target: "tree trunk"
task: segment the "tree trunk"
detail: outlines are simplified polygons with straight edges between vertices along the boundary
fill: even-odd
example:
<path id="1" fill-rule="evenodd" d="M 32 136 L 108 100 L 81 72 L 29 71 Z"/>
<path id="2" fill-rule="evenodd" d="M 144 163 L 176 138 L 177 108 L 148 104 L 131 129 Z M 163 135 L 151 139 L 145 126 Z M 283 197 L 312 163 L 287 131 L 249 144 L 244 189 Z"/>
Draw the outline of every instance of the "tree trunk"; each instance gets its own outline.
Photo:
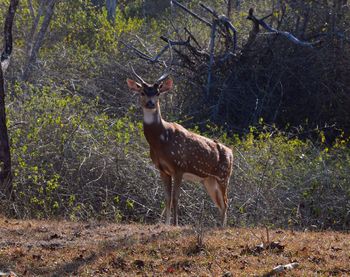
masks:
<path id="1" fill-rule="evenodd" d="M 41 17 L 44 11 L 45 3 L 45 1 L 41 1 L 38 10 L 37 15 L 33 17 L 33 23 L 30 31 L 27 38 L 27 42 L 26 51 L 27 57 L 30 57 L 33 47 L 33 43 L 35 36 L 39 23 Z"/>
<path id="2" fill-rule="evenodd" d="M 117 0 L 106 0 L 107 16 L 108 21 L 112 23 L 116 22 L 115 21 L 116 13 L 117 4 Z"/>
<path id="3" fill-rule="evenodd" d="M 5 21 L 4 34 L 4 49 L 1 55 L 0 78 L 0 185 L 3 190 L 7 195 L 11 195 L 12 189 L 11 176 L 11 159 L 9 141 L 8 132 L 6 124 L 5 96 L 5 91 L 4 72 L 7 68 L 12 50 L 12 27 L 15 14 L 18 4 L 19 0 L 11 0 L 10 5 L 7 16 Z"/>
<path id="4" fill-rule="evenodd" d="M 4 79 L 2 65 L 0 68 L 0 181 L 2 190 L 8 195 L 12 191 L 11 182 L 11 157 L 10 152 L 8 132 L 6 124 L 5 101 L 5 94 Z"/>
<path id="5" fill-rule="evenodd" d="M 33 66 L 36 62 L 38 53 L 43 43 L 44 38 L 48 28 L 54 11 L 54 7 L 57 1 L 58 0 L 50 0 L 46 8 L 46 13 L 35 41 L 28 57 L 22 77 L 22 81 L 27 81 L 29 77 L 29 75 L 32 70 Z M 34 27 L 35 23 L 35 21 L 33 25 Z M 41 0 L 44 1 L 46 0 Z"/>

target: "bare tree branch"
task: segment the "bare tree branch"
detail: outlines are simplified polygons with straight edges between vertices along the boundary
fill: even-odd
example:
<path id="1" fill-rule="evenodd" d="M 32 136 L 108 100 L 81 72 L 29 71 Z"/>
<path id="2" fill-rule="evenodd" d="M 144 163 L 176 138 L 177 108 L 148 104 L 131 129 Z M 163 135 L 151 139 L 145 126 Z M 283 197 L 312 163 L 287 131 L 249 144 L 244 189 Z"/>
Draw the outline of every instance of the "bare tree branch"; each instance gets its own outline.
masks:
<path id="1" fill-rule="evenodd" d="M 230 42 L 230 43 L 227 43 L 228 48 L 231 42 L 232 46 L 233 44 L 233 52 L 235 52 L 237 45 L 237 32 L 235 28 L 231 22 L 230 22 L 229 18 L 224 15 L 218 15 L 218 13 L 212 8 L 203 4 L 204 3 L 200 3 L 199 5 L 213 16 L 217 22 L 217 25 L 222 29 L 216 30 L 220 32 L 220 34 L 227 38 L 225 39 Z M 232 36 L 230 32 L 230 31 L 232 31 Z"/>
<path id="2" fill-rule="evenodd" d="M 254 24 L 257 24 L 261 26 L 268 31 L 272 33 L 286 37 L 289 40 L 298 45 L 312 48 L 317 45 L 320 44 L 320 41 L 313 42 L 309 42 L 303 41 L 299 39 L 292 34 L 288 32 L 275 29 L 268 24 L 262 19 L 258 19 L 253 15 L 254 10 L 252 8 L 249 10 L 249 14 L 247 18 L 248 19 L 254 22 Z"/>
<path id="3" fill-rule="evenodd" d="M 34 18 L 32 26 L 28 34 L 26 52 L 27 56 L 30 57 L 33 47 L 33 43 L 40 19 L 44 11 L 45 1 L 41 1 L 39 6 L 38 11 L 35 17 Z"/>
<path id="4" fill-rule="evenodd" d="M 170 39 L 163 36 L 159 37 L 166 42 L 167 42 L 167 46 L 166 44 L 156 55 L 152 57 L 146 54 L 139 50 L 135 47 L 129 44 L 122 41 L 123 44 L 127 47 L 135 52 L 139 57 L 152 63 L 158 63 L 162 62 L 160 60 L 161 57 L 170 47 L 180 45 L 184 45 L 182 46 L 188 45 L 190 40 L 189 39 L 186 41 L 176 41 L 170 40 Z M 175 48 L 174 51 L 176 51 Z"/>
<path id="5" fill-rule="evenodd" d="M 27 80 L 31 71 L 32 65 L 36 62 L 38 53 L 43 43 L 45 35 L 49 26 L 54 10 L 55 4 L 56 4 L 58 0 L 49 0 L 49 3 L 47 4 L 45 17 L 44 17 L 43 21 L 32 50 L 25 67 L 22 78 L 23 80 Z"/>
<path id="6" fill-rule="evenodd" d="M 174 0 L 171 1 L 171 2 L 185 11 L 200 21 L 207 25 L 207 26 L 212 27 L 212 24 L 205 19 L 204 19 L 195 13 L 190 10 L 186 7 L 178 2 Z"/>

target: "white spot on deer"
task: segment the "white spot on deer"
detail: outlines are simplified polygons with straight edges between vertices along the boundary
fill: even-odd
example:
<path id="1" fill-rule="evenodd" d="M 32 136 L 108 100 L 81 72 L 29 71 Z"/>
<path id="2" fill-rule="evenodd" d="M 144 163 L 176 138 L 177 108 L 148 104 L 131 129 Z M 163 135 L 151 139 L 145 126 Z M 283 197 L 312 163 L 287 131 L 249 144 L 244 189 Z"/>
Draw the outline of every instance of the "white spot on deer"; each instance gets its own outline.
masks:
<path id="1" fill-rule="evenodd" d="M 174 155 L 176 154 L 172 151 L 171 150 L 171 155 L 175 156 Z"/>

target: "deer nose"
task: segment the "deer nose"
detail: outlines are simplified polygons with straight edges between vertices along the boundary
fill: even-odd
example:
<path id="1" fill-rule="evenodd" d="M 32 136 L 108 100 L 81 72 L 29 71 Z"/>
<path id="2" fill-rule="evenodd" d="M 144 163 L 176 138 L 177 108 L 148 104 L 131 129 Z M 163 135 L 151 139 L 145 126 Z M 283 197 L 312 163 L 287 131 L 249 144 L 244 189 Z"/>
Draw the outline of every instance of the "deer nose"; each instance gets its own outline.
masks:
<path id="1" fill-rule="evenodd" d="M 155 104 L 152 100 L 148 100 L 150 101 L 147 101 L 146 106 L 146 108 L 150 109 L 154 109 L 155 108 Z"/>

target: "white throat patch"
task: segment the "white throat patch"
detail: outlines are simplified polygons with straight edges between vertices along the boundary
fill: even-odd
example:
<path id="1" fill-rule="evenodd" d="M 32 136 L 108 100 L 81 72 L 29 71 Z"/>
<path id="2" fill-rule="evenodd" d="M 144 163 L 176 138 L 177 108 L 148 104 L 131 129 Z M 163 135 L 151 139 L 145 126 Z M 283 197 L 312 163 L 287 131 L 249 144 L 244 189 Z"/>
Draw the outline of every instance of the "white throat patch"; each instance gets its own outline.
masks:
<path id="1" fill-rule="evenodd" d="M 158 121 L 157 110 L 155 109 L 149 110 L 151 109 L 143 109 L 144 121 L 145 124 L 151 124 L 157 121 Z"/>

